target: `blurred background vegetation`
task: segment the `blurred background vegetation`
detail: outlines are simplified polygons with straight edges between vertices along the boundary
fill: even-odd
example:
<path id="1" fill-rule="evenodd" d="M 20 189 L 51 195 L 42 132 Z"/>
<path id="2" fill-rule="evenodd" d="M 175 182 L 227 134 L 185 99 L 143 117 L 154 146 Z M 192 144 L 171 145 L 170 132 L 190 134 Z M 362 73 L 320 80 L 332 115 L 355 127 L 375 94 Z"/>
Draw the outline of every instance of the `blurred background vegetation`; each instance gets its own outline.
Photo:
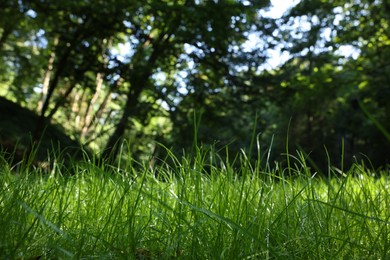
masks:
<path id="1" fill-rule="evenodd" d="M 273 5 L 270 1 L 218 0 L 213 1 L 191 0 L 148 0 L 144 1 L 110 0 L 53 1 L 49 0 L 3 0 L 0 4 L 0 139 L 3 149 L 21 151 L 32 141 L 41 140 L 48 148 L 50 141 L 72 147 L 78 142 L 103 159 L 116 158 L 119 143 L 126 141 L 126 147 L 135 159 L 164 158 L 164 151 L 158 144 L 162 144 L 178 153 L 191 153 L 195 138 L 198 145 L 220 151 L 221 156 L 232 156 L 244 149 L 256 159 L 258 153 L 249 151 L 254 137 L 258 137 L 264 155 L 271 149 L 270 160 L 283 161 L 288 133 L 290 153 L 302 148 L 322 170 L 327 166 L 327 151 L 334 166 L 341 167 L 342 149 L 346 167 L 355 161 L 369 158 L 374 167 L 385 166 L 389 161 L 390 142 L 374 121 L 379 122 L 385 131 L 390 129 L 390 0 L 340 0 L 336 1 L 306 0 L 297 1 L 281 17 L 269 15 Z M 228 154 L 224 148 L 229 145 Z"/>

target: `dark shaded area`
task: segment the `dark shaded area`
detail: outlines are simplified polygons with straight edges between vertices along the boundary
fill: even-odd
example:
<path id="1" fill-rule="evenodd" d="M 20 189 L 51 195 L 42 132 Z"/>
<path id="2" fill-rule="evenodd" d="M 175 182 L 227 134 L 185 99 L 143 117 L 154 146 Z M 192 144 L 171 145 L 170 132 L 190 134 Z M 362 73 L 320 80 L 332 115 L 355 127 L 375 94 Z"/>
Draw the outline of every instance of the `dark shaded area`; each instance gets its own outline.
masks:
<path id="1" fill-rule="evenodd" d="M 4 152 L 9 155 L 10 163 L 14 164 L 18 163 L 29 156 L 29 152 L 32 144 L 32 134 L 35 130 L 38 115 L 31 111 L 0 96 L 0 144 L 2 147 Z M 47 160 L 49 156 L 60 156 L 67 159 L 83 159 L 83 153 L 81 144 L 67 136 L 59 126 L 50 124 L 45 127 L 44 133 L 41 137 L 39 143 L 32 147 L 33 154 L 33 163 L 36 165 Z"/>

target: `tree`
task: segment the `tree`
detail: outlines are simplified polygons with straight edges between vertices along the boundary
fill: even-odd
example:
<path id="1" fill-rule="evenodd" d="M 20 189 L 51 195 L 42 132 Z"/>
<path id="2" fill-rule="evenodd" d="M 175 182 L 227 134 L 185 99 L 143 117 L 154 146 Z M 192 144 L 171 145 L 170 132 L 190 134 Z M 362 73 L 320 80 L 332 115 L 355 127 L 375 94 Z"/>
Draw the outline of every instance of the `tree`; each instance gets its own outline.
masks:
<path id="1" fill-rule="evenodd" d="M 152 93 L 157 92 L 157 97 L 173 107 L 170 108 L 173 122 L 177 122 L 177 102 L 181 103 L 193 94 L 197 96 L 194 104 L 198 110 L 203 102 L 204 97 L 209 93 L 223 89 L 223 84 L 229 84 L 229 77 L 222 76 L 231 74 L 229 64 L 238 52 L 233 46 L 242 44 L 246 39 L 245 35 L 256 25 L 257 15 L 255 5 L 247 6 L 239 2 L 231 1 L 223 1 L 216 3 L 209 1 L 198 3 L 191 1 L 186 1 L 171 5 L 151 2 L 149 9 L 144 7 L 140 8 L 141 17 L 152 17 L 150 25 L 143 28 L 138 24 L 138 20 L 129 22 L 134 29 L 134 35 L 142 35 L 134 49 L 136 50 L 131 61 L 133 65 L 129 78 L 130 86 L 123 114 L 114 132 L 109 139 L 102 157 L 106 158 L 117 153 L 116 144 L 124 134 L 129 118 L 139 114 L 139 99 L 143 92 L 152 89 Z M 156 72 L 163 73 L 169 76 L 170 72 L 163 69 L 177 71 L 181 69 L 186 76 L 181 83 L 170 78 L 171 85 L 160 89 L 150 82 L 152 74 Z M 187 83 L 186 96 L 181 99 L 178 90 L 183 82 Z M 185 63 L 180 66 L 178 62 Z"/>
<path id="2" fill-rule="evenodd" d="M 153 0 L 141 1 L 112 0 L 108 1 L 68 1 L 33 0 L 29 1 L 3 1 L 0 5 L 0 66 L 0 93 L 39 113 L 34 139 L 39 139 L 48 122 L 60 123 L 71 137 L 91 146 L 105 160 L 115 159 L 123 139 L 131 142 L 130 149 L 133 155 L 144 158 L 144 154 L 153 154 L 156 147 L 152 142 L 159 142 L 178 150 L 190 150 L 194 142 L 206 146 L 215 144 L 222 147 L 228 143 L 233 154 L 244 148 L 250 155 L 254 144 L 251 133 L 260 133 L 260 143 L 266 148 L 272 140 L 275 157 L 285 151 L 286 130 L 290 124 L 290 145 L 302 148 L 321 166 L 326 167 L 324 144 L 332 158 L 341 158 L 341 147 L 344 139 L 344 154 L 351 164 L 354 154 L 359 159 L 359 152 L 365 152 L 376 159 L 378 165 L 386 161 L 384 153 L 378 152 L 388 144 L 373 122 L 372 117 L 383 124 L 384 129 L 390 129 L 388 96 L 389 74 L 389 21 L 387 1 L 351 1 L 343 0 L 330 2 L 302 0 L 280 19 L 267 18 L 263 15 L 270 1 L 198 1 L 188 0 L 166 1 Z M 265 70 L 263 65 L 267 62 L 267 51 L 278 48 L 289 53 L 291 58 L 277 69 Z M 351 56 L 342 55 L 347 45 L 353 51 Z M 247 44 L 250 37 L 258 39 L 255 46 Z M 341 167 L 344 163 L 338 159 L 334 163 Z M 362 106 L 371 115 L 361 111 Z"/>
<path id="3" fill-rule="evenodd" d="M 30 90 L 29 104 L 35 104 L 40 115 L 34 139 L 39 138 L 47 122 L 53 120 L 64 125 L 72 136 L 85 138 L 89 143 L 97 137 L 107 141 L 101 158 L 106 158 L 117 153 L 115 144 L 119 142 L 127 130 L 137 122 L 143 124 L 150 122 L 151 115 L 167 115 L 172 122 L 179 123 L 177 111 L 191 111 L 192 104 L 185 101 L 192 99 L 192 95 L 197 95 L 195 109 L 204 107 L 203 99 L 213 103 L 210 107 L 216 108 L 216 104 L 228 107 L 222 100 L 234 100 L 243 81 L 235 74 L 238 67 L 246 66 L 249 70 L 265 60 L 262 53 L 242 51 L 241 46 L 247 39 L 249 33 L 256 32 L 267 38 L 270 33 L 269 20 L 259 17 L 258 10 L 270 3 L 266 1 L 260 4 L 249 1 L 165 1 L 137 1 L 130 3 L 126 1 L 95 1 L 92 5 L 89 1 L 69 2 L 35 1 L 7 3 L 10 7 L 4 10 L 9 17 L 16 12 L 21 20 L 30 20 L 23 40 L 29 44 L 34 39 L 38 42 L 36 55 L 38 63 L 32 64 L 33 59 L 27 58 L 28 63 L 20 72 L 36 69 L 36 73 L 29 76 L 20 73 L 19 78 L 24 81 Z M 16 47 L 16 42 L 8 36 L 8 29 L 2 33 L 2 41 Z M 129 52 L 121 56 L 115 55 L 115 49 L 126 44 Z M 169 113 L 164 112 L 161 108 L 162 103 L 169 107 Z M 218 94 L 224 97 L 218 98 L 209 98 Z M 25 50 L 32 50 L 28 44 Z M 234 111 L 232 104 L 228 111 Z M 18 88 L 15 94 L 21 94 Z M 17 57 L 12 54 L 8 57 Z"/>
<path id="4" fill-rule="evenodd" d="M 332 2 L 314 1 L 301 1 L 298 5 L 290 10 L 285 16 L 285 24 L 289 25 L 290 29 L 285 28 L 282 34 L 286 40 L 285 45 L 293 57 L 283 68 L 286 79 L 292 77 L 292 80 L 285 80 L 282 84 L 294 98 L 285 101 L 285 111 L 294 111 L 286 114 L 293 117 L 291 128 L 292 141 L 310 153 L 317 162 L 324 158 L 325 150 L 321 154 L 322 145 L 326 145 L 332 158 L 341 158 L 342 144 L 344 142 L 344 159 L 335 159 L 339 167 L 343 166 L 343 160 L 345 165 L 351 165 L 354 159 L 362 158 L 361 153 L 367 154 L 375 165 L 383 165 L 387 159 L 383 157 L 382 149 L 387 149 L 389 145 L 383 136 L 379 138 L 380 133 L 359 109 L 359 102 L 367 106 L 374 116 L 388 128 L 387 106 L 383 100 L 389 97 L 387 89 L 388 82 L 387 71 L 388 66 L 384 60 L 387 54 L 388 44 L 388 33 L 387 26 L 389 22 L 386 10 L 388 6 L 387 1 L 336 1 Z M 348 48 L 353 51 L 353 56 L 344 56 L 340 49 L 347 50 Z M 323 168 L 327 168 L 326 162 L 322 160 Z M 302 27 L 295 27 L 299 20 Z M 291 35 L 292 41 L 287 39 Z M 281 96 L 287 97 L 287 93 Z"/>

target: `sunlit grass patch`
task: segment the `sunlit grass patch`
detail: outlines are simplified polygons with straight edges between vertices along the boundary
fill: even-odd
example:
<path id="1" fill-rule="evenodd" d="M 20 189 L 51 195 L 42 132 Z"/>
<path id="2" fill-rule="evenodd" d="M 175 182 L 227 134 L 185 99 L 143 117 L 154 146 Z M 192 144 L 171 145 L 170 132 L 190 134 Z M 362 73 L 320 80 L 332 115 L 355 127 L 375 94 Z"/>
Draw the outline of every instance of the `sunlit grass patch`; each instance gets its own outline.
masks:
<path id="1" fill-rule="evenodd" d="M 250 165 L 245 156 L 241 157 L 239 167 L 234 167 L 228 162 L 212 165 L 206 173 L 204 155 L 200 153 L 194 159 L 170 158 L 176 162 L 174 166 L 165 164 L 152 169 L 147 165 L 138 164 L 136 169 L 130 164 L 119 173 L 117 167 L 106 165 L 97 166 L 87 160 L 81 164 L 73 165 L 74 176 L 62 174 L 60 166 L 49 173 L 28 170 L 15 175 L 7 164 L 1 164 L 0 217 L 0 258 L 29 258 L 34 257 L 57 258 L 123 258 L 138 259 L 155 258 L 244 259 L 293 258 L 314 259 L 368 257 L 386 259 L 389 254 L 390 224 L 388 180 L 388 173 L 384 171 L 375 176 L 362 166 L 356 165 L 342 175 L 334 171 L 331 178 L 316 176 L 302 163 L 290 170 L 277 166 L 271 171 Z"/>

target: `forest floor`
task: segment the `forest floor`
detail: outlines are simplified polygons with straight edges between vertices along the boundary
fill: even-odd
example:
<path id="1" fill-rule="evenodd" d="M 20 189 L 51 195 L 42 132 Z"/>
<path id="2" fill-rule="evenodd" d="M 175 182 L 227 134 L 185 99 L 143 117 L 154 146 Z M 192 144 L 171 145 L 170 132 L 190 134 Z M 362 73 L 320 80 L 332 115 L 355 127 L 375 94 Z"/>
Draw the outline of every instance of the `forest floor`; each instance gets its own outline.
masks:
<path id="1" fill-rule="evenodd" d="M 75 175 L 66 175 L 55 162 L 50 172 L 27 165 L 16 174 L 0 155 L 0 259 L 13 259 L 93 258 L 102 259 L 336 259 L 388 259 L 390 255 L 390 195 L 388 171 L 373 172 L 361 165 L 355 165 L 348 171 L 340 172 L 330 168 L 328 177 L 316 176 L 299 157 L 291 156 L 291 167 L 287 168 L 260 164 L 252 165 L 245 159 L 245 155 L 239 156 L 240 168 L 233 168 L 231 162 L 224 162 L 219 165 L 206 165 L 203 160 L 208 155 L 199 153 L 194 159 L 178 158 L 171 155 L 172 163 L 153 168 L 130 160 L 126 166 L 105 165 L 97 166 L 87 161 L 73 165 Z"/>

